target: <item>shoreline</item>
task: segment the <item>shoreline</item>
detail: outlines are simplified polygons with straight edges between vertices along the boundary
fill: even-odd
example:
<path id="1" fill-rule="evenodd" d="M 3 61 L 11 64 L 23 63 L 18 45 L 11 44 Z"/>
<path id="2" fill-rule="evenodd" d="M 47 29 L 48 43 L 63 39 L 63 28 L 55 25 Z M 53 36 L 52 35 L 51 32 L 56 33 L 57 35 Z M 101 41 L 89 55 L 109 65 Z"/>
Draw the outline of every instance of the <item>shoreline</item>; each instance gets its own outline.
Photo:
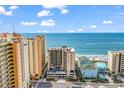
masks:
<path id="1" fill-rule="evenodd" d="M 90 60 L 94 60 L 94 59 L 98 61 L 107 61 L 107 55 L 101 54 L 76 54 L 76 59 L 77 59 L 82 56 L 84 56 L 90 59 Z"/>
<path id="2" fill-rule="evenodd" d="M 81 56 L 92 57 L 98 57 L 99 56 L 100 57 L 104 57 L 108 55 L 106 54 L 107 55 L 103 54 L 76 54 L 78 53 L 74 54 L 79 57 Z"/>

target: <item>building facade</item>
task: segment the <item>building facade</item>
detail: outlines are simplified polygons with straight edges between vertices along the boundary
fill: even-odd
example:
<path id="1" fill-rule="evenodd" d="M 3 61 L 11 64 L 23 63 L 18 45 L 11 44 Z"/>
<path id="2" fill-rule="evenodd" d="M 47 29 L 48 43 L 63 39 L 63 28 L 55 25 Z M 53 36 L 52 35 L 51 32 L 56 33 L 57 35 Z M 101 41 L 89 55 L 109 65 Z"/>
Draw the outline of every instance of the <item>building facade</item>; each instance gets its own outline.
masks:
<path id="1" fill-rule="evenodd" d="M 0 87 L 7 87 L 26 88 L 30 86 L 30 80 L 33 79 L 40 79 L 40 78 L 42 74 L 45 69 L 45 37 L 43 36 L 37 36 L 33 39 L 29 38 L 28 39 L 24 37 L 19 34 L 13 33 L 12 34 L 6 33 L 2 33 L 4 34 L 0 34 Z"/>
<path id="2" fill-rule="evenodd" d="M 22 79 L 23 87 L 25 88 L 29 86 L 30 82 L 30 72 L 29 69 L 30 71 L 29 66 L 30 66 L 29 63 L 29 56 L 30 58 L 29 54 L 30 56 L 29 52 L 28 47 L 29 49 L 28 42 L 26 39 L 24 39 L 20 42 L 22 42 L 21 45 L 22 50 L 21 48 L 22 52 L 22 70 L 23 68 L 22 73 Z"/>
<path id="3" fill-rule="evenodd" d="M 31 80 L 34 75 L 34 39 L 32 38 L 28 38 L 28 45 L 29 59 L 29 67 L 30 79 L 31 77 Z"/>
<path id="4" fill-rule="evenodd" d="M 13 54 L 13 45 L 10 43 L 5 43 L 2 41 L 1 40 L 0 49 L 0 87 L 4 87 L 2 88 L 9 87 L 15 87 L 16 86 L 15 84 L 15 80 L 14 73 L 15 75 L 14 71 L 14 67 Z"/>
<path id="5" fill-rule="evenodd" d="M 46 57 L 45 50 L 45 37 L 43 36 L 36 36 L 34 39 L 34 65 L 33 63 L 34 66 L 33 71 L 34 69 L 34 73 L 33 76 L 34 74 L 33 78 L 36 79 L 40 79 L 40 78 L 42 74 L 45 69 L 45 55 Z"/>
<path id="6" fill-rule="evenodd" d="M 0 47 L 1 52 L 0 53 L 1 53 L 0 62 L 0 80 L 3 80 L 1 81 L 0 82 L 0 87 L 10 88 L 14 88 L 14 87 L 16 88 L 29 87 L 30 79 L 29 71 L 28 56 L 28 48 L 23 45 L 26 45 L 26 40 L 22 40 L 25 38 L 23 38 L 19 35 L 14 33 L 12 34 L 3 34 L 0 39 L 1 44 Z"/>
<path id="7" fill-rule="evenodd" d="M 124 51 L 108 51 L 108 64 L 107 64 L 110 71 L 111 71 L 116 74 L 124 75 Z"/>
<path id="8" fill-rule="evenodd" d="M 69 77 L 74 78 L 75 72 L 75 52 L 74 48 L 71 48 L 64 46 L 56 48 L 49 48 L 48 51 L 48 65 L 47 78 L 53 77 L 54 78 L 65 78 Z"/>
<path id="9" fill-rule="evenodd" d="M 1 67 L 0 65 L 1 71 L 0 70 L 1 74 L 1 77 L 0 75 L 1 80 L 0 85 L 1 83 L 1 87 L 6 87 L 10 88 L 13 87 L 11 88 L 16 87 L 22 87 L 22 75 L 21 71 L 22 73 L 21 53 L 21 43 L 19 42 L 5 42 L 1 44 L 1 52 L 0 63 Z"/>

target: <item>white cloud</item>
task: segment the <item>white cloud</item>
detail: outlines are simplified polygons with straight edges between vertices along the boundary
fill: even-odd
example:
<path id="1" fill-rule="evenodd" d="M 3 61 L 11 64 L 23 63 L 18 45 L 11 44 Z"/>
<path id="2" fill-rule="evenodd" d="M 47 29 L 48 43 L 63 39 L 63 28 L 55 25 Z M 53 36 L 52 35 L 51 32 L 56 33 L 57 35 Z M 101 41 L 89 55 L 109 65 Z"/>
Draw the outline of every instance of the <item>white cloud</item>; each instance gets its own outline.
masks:
<path id="1" fill-rule="evenodd" d="M 105 20 L 104 19 L 103 24 L 113 24 L 113 21 L 109 20 Z"/>
<path id="2" fill-rule="evenodd" d="M 44 33 L 49 33 L 49 31 L 41 31 Z"/>
<path id="3" fill-rule="evenodd" d="M 95 25 L 91 25 L 91 28 L 97 28 L 97 26 Z"/>
<path id="4" fill-rule="evenodd" d="M 41 22 L 41 26 L 52 27 L 50 26 L 55 26 L 56 25 L 55 20 L 51 19 L 47 19 L 49 20 L 44 20 Z"/>
<path id="5" fill-rule="evenodd" d="M 20 24 L 24 26 L 33 26 L 38 24 L 38 22 L 31 22 L 21 21 Z"/>
<path id="6" fill-rule="evenodd" d="M 67 10 L 65 5 L 44 5 L 43 8 L 48 9 L 56 8 L 56 9 L 60 10 L 61 14 L 67 14 L 69 12 L 68 8 Z"/>
<path id="7" fill-rule="evenodd" d="M 3 13 L 8 16 L 12 16 L 12 11 L 8 11 L 6 12 Z"/>
<path id="8" fill-rule="evenodd" d="M 62 9 L 61 12 L 61 14 L 67 14 L 69 11 L 66 9 Z"/>
<path id="9" fill-rule="evenodd" d="M 68 8 L 67 10 L 65 5 L 61 6 L 58 6 L 57 9 L 59 9 L 62 15 L 63 14 L 67 14 L 69 12 Z"/>
<path id="10" fill-rule="evenodd" d="M 39 17 L 47 16 L 51 16 L 53 14 L 48 10 L 43 10 L 37 13 L 38 18 Z"/>
<path id="11" fill-rule="evenodd" d="M 43 5 L 43 8 L 48 9 L 57 8 L 58 9 L 62 9 L 66 7 L 65 5 L 53 5 L 49 4 L 51 5 Z"/>
<path id="12" fill-rule="evenodd" d="M 41 33 L 49 33 L 49 31 L 43 30 L 44 31 L 40 30 L 36 32 Z"/>
<path id="13" fill-rule="evenodd" d="M 10 6 L 9 9 L 14 10 L 18 8 L 18 6 Z"/>
<path id="14" fill-rule="evenodd" d="M 70 30 L 66 32 L 70 33 L 74 33 L 76 31 L 72 30 Z"/>
<path id="15" fill-rule="evenodd" d="M 88 25 L 86 26 L 82 26 L 82 28 L 87 29 L 93 28 L 91 29 L 97 28 L 97 25 Z"/>
<path id="16" fill-rule="evenodd" d="M 76 30 L 79 32 L 82 32 L 83 30 L 84 29 L 80 28 Z"/>
<path id="17" fill-rule="evenodd" d="M 4 7 L 2 6 L 0 6 L 0 14 L 2 14 L 8 16 L 12 16 L 12 13 L 14 12 L 10 11 L 6 11 Z"/>

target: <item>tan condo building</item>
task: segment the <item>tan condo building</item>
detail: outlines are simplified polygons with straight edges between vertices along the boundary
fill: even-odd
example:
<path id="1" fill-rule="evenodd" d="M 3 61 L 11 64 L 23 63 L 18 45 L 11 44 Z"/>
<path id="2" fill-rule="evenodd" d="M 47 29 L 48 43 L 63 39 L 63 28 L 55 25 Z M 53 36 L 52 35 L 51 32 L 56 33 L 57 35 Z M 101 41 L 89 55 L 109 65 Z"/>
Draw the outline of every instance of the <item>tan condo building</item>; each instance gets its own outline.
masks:
<path id="1" fill-rule="evenodd" d="M 42 74 L 45 69 L 45 37 L 43 36 L 37 36 L 33 39 L 28 39 L 24 37 L 23 38 L 20 34 L 12 33 L 14 34 L 5 33 L 4 34 L 0 34 L 0 87 L 8 88 L 6 87 L 12 88 L 16 87 L 17 88 L 26 88 L 30 86 L 30 80 L 33 79 L 40 79 L 40 78 Z"/>
<path id="2" fill-rule="evenodd" d="M 116 74 L 124 75 L 124 51 L 108 51 L 108 67 L 110 70 L 111 71 Z"/>
<path id="3" fill-rule="evenodd" d="M 34 39 L 34 76 L 37 80 L 38 79 L 41 77 L 42 73 L 45 68 L 45 37 L 43 36 L 36 36 Z"/>
<path id="4" fill-rule="evenodd" d="M 30 81 L 30 77 L 28 63 L 30 61 L 26 60 L 28 59 L 28 51 L 25 50 L 28 50 L 27 47 L 24 46 L 26 40 L 22 40 L 21 36 L 17 34 L 17 36 L 14 32 L 13 34 L 5 34 L 1 35 L 4 36 L 0 38 L 0 52 L 1 50 L 0 54 L 1 58 L 0 56 L 0 87 L 10 88 L 14 88 L 14 87 L 16 88 L 29 87 Z"/>
<path id="5" fill-rule="evenodd" d="M 64 46 L 56 48 L 49 48 L 48 51 L 48 65 L 47 78 L 65 78 L 69 77 L 74 78 L 75 74 L 75 52 L 74 48 L 71 48 Z"/>
<path id="6" fill-rule="evenodd" d="M 6 42 L 1 44 L 0 47 L 0 52 L 1 50 L 0 55 L 1 53 L 0 62 L 0 81 L 1 79 L 0 83 L 0 87 L 6 87 L 10 88 L 17 87 L 23 87 L 22 84 L 22 61 L 21 56 L 22 58 L 21 53 L 21 43 L 16 41 L 17 42 Z"/>

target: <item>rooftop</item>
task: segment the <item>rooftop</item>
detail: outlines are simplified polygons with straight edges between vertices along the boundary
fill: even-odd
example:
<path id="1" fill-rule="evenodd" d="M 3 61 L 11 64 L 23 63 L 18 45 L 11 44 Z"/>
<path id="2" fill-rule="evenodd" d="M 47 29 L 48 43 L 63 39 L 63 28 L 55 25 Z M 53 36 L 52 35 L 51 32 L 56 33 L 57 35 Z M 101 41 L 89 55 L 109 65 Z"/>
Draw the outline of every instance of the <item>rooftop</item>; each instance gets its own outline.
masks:
<path id="1" fill-rule="evenodd" d="M 63 47 L 52 47 L 47 50 L 50 51 L 54 50 L 52 51 L 57 50 L 63 50 L 64 48 L 65 52 L 75 52 L 74 48 L 70 47 L 65 47 L 61 46 Z"/>
<path id="2" fill-rule="evenodd" d="M 91 64 L 84 64 L 80 66 L 80 69 L 83 70 L 96 70 L 97 69 L 95 65 Z"/>
<path id="3" fill-rule="evenodd" d="M 89 60 L 90 59 L 84 56 L 80 56 L 82 57 L 79 57 L 80 64 L 91 64 L 91 61 Z"/>
<path id="4" fill-rule="evenodd" d="M 119 50 L 117 51 L 108 51 L 108 53 L 115 53 L 113 54 L 120 53 L 124 53 L 124 51 L 123 50 Z"/>

